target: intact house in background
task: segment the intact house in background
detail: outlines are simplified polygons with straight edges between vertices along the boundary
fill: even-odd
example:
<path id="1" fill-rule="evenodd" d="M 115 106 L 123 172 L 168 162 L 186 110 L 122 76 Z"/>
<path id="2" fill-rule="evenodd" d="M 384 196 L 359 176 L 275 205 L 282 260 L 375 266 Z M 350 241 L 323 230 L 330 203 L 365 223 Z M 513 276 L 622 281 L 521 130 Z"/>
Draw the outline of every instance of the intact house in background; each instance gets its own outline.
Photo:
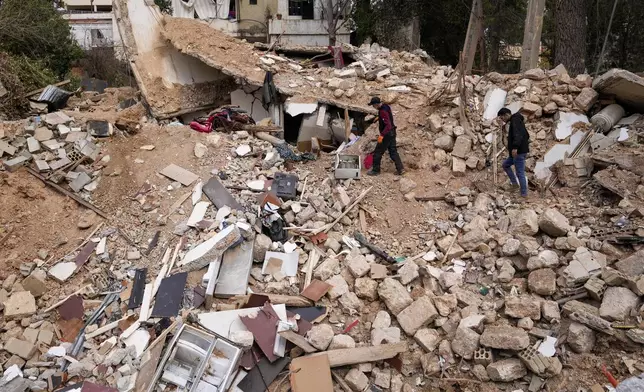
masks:
<path id="1" fill-rule="evenodd" d="M 112 0 L 62 0 L 59 5 L 59 10 L 70 25 L 71 31 L 75 39 L 84 50 L 89 50 L 95 48 L 114 48 L 115 54 L 119 58 L 122 53 L 122 45 L 121 40 L 112 9 Z"/>
<path id="2" fill-rule="evenodd" d="M 265 42 L 272 43 L 279 39 L 280 43 L 290 45 L 327 46 L 329 41 L 327 27 L 322 13 L 323 0 L 172 0 L 173 17 L 196 18 L 209 21 L 210 25 L 233 36 L 246 39 L 251 42 Z M 350 32 L 347 26 L 342 26 L 336 34 L 337 44 L 349 43 L 350 37 Z"/>

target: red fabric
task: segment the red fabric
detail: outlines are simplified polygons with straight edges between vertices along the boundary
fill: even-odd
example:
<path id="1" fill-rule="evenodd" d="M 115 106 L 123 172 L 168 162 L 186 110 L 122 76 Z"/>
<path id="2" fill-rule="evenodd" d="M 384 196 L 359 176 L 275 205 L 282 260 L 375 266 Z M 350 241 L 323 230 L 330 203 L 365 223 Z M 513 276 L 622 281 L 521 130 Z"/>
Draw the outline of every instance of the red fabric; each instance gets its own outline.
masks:
<path id="1" fill-rule="evenodd" d="M 373 165 L 373 153 L 370 153 L 366 155 L 363 161 L 363 165 L 365 169 L 371 169 L 371 168 Z"/>
<path id="2" fill-rule="evenodd" d="M 210 123 L 204 124 L 202 124 L 196 121 L 192 121 L 190 124 L 190 128 L 199 132 L 204 133 L 210 133 L 211 131 Z"/>

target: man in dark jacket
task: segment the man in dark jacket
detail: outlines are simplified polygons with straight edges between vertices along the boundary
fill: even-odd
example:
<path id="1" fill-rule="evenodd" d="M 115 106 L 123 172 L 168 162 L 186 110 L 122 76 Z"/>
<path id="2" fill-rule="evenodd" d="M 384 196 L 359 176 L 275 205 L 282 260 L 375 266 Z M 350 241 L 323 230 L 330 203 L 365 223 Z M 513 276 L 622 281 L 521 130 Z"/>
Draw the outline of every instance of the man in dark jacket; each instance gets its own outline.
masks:
<path id="1" fill-rule="evenodd" d="M 509 178 L 513 188 L 520 188 L 521 197 L 527 197 L 528 191 L 527 181 L 525 173 L 525 163 L 526 157 L 529 151 L 529 135 L 526 129 L 523 116 L 519 113 L 512 114 L 510 110 L 506 108 L 502 108 L 498 113 L 499 117 L 504 124 L 509 124 L 508 129 L 508 143 L 507 147 L 510 154 L 508 158 L 503 162 L 502 166 Z M 512 168 L 514 164 L 516 171 L 516 176 Z"/>
<path id="2" fill-rule="evenodd" d="M 374 152 L 373 159 L 373 168 L 366 174 L 371 175 L 378 175 L 380 172 L 381 158 L 387 150 L 395 165 L 397 175 L 402 175 L 404 171 L 403 165 L 400 157 L 397 151 L 396 140 L 396 127 L 394 123 L 393 115 L 390 106 L 382 103 L 379 97 L 373 97 L 368 105 L 374 106 L 378 111 L 379 130 L 380 134 L 378 138 L 378 143 Z"/>

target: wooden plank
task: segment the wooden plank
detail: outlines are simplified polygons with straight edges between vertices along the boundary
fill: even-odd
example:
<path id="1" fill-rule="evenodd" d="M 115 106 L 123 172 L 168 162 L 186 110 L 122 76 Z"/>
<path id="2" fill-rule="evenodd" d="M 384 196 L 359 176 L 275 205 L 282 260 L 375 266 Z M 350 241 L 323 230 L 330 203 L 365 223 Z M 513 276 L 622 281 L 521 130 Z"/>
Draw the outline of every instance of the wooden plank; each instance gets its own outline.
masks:
<path id="1" fill-rule="evenodd" d="M 343 378 L 334 371 L 332 371 L 332 375 L 333 379 L 337 382 L 344 391 L 345 392 L 353 392 L 353 391 L 346 382 Z"/>
<path id="2" fill-rule="evenodd" d="M 290 365 L 290 381 L 293 392 L 307 392 L 311 391 L 322 392 L 333 392 L 334 390 L 328 357 L 324 356 L 318 356 L 316 357 L 300 357 L 293 359 Z"/>
<path id="3" fill-rule="evenodd" d="M 302 349 L 308 354 L 317 352 L 318 350 L 310 344 L 308 342 L 304 337 L 298 334 L 291 330 L 284 331 L 280 332 L 279 331 L 279 335 L 291 342 Z"/>
<path id="4" fill-rule="evenodd" d="M 331 368 L 336 367 L 378 361 L 392 358 L 395 356 L 408 350 L 407 344 L 403 342 L 399 343 L 375 346 L 345 349 L 331 350 L 322 353 L 310 354 L 313 355 L 328 355 Z"/>
<path id="5" fill-rule="evenodd" d="M 367 232 L 368 230 L 368 228 L 366 220 L 366 215 L 364 211 L 365 210 L 359 209 L 359 220 L 362 232 Z"/>

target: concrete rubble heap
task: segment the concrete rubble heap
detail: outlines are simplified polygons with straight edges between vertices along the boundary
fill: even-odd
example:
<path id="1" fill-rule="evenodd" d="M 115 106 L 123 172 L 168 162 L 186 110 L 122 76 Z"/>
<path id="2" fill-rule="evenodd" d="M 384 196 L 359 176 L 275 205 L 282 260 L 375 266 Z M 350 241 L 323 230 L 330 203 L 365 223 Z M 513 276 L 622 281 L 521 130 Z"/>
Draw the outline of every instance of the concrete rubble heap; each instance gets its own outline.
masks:
<path id="1" fill-rule="evenodd" d="M 141 219 L 127 227 L 149 241 L 133 241 L 124 229 L 121 211 L 100 223 L 92 211 L 84 215 L 77 227 L 92 232 L 79 246 L 52 262 L 46 249 L 3 278 L 0 299 L 2 306 L 0 364 L 4 373 L 0 387 L 13 391 L 43 391 L 76 384 L 88 392 L 90 383 L 109 386 L 119 391 L 169 390 L 197 382 L 203 390 L 264 391 L 288 365 L 291 391 L 333 391 L 333 381 L 347 391 L 379 390 L 405 392 L 444 388 L 445 382 L 469 390 L 551 390 L 593 385 L 575 378 L 577 356 L 620 350 L 627 369 L 619 372 L 622 379 L 642 371 L 644 271 L 641 228 L 625 236 L 609 230 L 617 225 L 628 230 L 643 215 L 644 190 L 637 165 L 608 154 L 613 149 L 629 149 L 638 132 L 581 157 L 611 164 L 597 173 L 630 171 L 638 180 L 609 185 L 600 174 L 595 182 L 619 197 L 609 209 L 588 202 L 560 203 L 549 199 L 518 205 L 506 192 L 480 185 L 497 128 L 491 120 L 504 105 L 524 114 L 535 152 L 528 165 L 538 180 L 543 168 L 563 182 L 567 178 L 561 166 L 578 169 L 577 158 L 548 159 L 546 151 L 560 143 L 573 143 L 574 133 L 591 131 L 586 114 L 597 112 L 599 101 L 588 74 L 571 78 L 562 66 L 549 71 L 531 70 L 519 75 L 465 76 L 466 102 L 461 102 L 452 68 L 430 65 L 425 53 L 390 52 L 375 45 L 354 48 L 355 63 L 341 69 L 304 67 L 286 56 L 254 52 L 239 64 L 212 56 L 206 35 L 221 36 L 193 22 L 168 18 L 163 36 L 181 51 L 231 75 L 261 83 L 267 69 L 278 74 L 278 90 L 291 97 L 307 91 L 320 102 L 366 113 L 367 97 L 383 91 L 387 101 L 405 108 L 419 92 L 437 106 L 420 131 L 429 138 L 436 165 L 450 168 L 451 178 L 473 180 L 428 200 L 420 196 L 424 188 L 408 176 L 379 185 L 368 180 L 338 179 L 328 169 L 335 155 L 323 153 L 318 162 L 295 163 L 286 143 L 249 130 L 203 135 L 193 153 L 207 169 L 213 149 L 222 163 L 205 178 L 169 161 L 129 199 Z M 12 172 L 27 164 L 51 183 L 64 184 L 87 204 L 109 159 L 99 138 L 116 134 L 126 137 L 157 122 L 142 115 L 135 119 L 90 120 L 94 94 L 85 94 L 76 104 L 78 121 L 61 111 L 11 124 L 0 140 L 4 170 Z M 376 227 L 379 212 L 373 192 L 395 189 L 396 203 L 415 203 L 431 211 L 429 220 L 417 224 L 406 238 L 384 235 Z M 196 363 L 174 353 L 198 342 L 215 342 L 195 351 Z M 227 38 L 220 46 L 233 45 L 244 53 L 253 46 Z M 195 132 L 174 121 L 163 128 L 178 132 Z M 66 295 L 53 296 L 45 288 L 61 283 Z M 362 150 L 367 136 L 346 151 Z M 619 127 L 638 130 L 640 119 Z M 153 155 L 155 145 L 136 147 Z M 464 107 L 469 121 L 462 121 L 459 105 Z M 54 168 L 66 153 L 70 162 Z"/>

